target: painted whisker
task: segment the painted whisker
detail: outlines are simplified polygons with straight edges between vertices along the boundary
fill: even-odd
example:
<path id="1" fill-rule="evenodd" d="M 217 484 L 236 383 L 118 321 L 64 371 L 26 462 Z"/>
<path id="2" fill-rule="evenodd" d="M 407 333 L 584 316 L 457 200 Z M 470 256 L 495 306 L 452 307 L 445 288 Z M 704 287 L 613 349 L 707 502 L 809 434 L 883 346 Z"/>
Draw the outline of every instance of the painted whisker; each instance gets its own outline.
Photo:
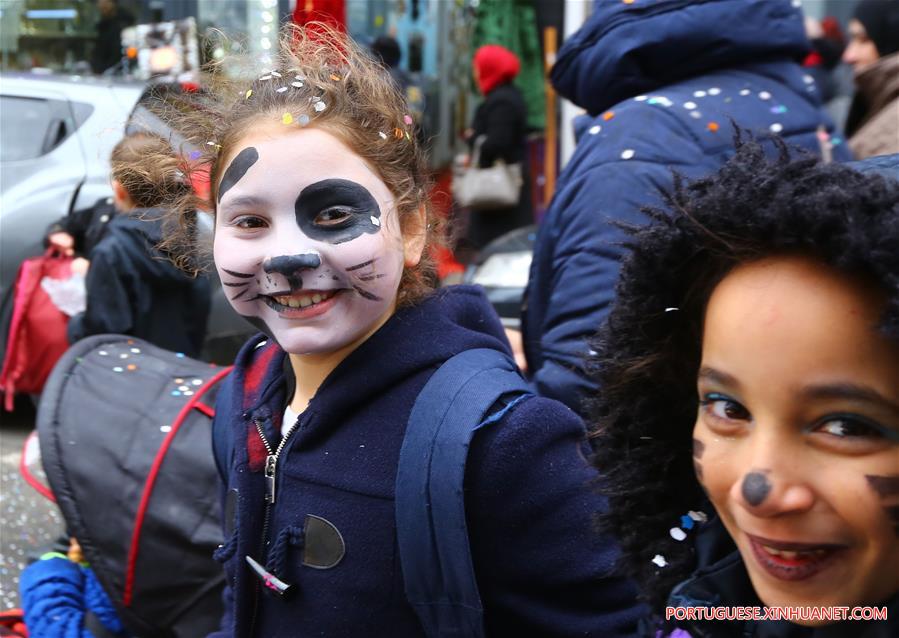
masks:
<path id="1" fill-rule="evenodd" d="M 882 498 L 886 498 L 890 496 L 899 496 L 899 475 L 866 475 L 867 480 L 872 489 L 879 494 Z"/>
<path id="2" fill-rule="evenodd" d="M 377 259 L 372 259 L 346 268 L 347 272 L 358 270 L 365 267 L 373 264 Z"/>
<path id="3" fill-rule="evenodd" d="M 353 285 L 353 287 L 363 298 L 374 301 L 381 301 L 382 299 L 376 295 L 359 287 L 360 286 Z"/>
<path id="4" fill-rule="evenodd" d="M 242 273 L 238 272 L 229 270 L 222 267 L 222 271 L 232 276 L 242 279 L 249 279 L 254 277 L 254 274 Z"/>

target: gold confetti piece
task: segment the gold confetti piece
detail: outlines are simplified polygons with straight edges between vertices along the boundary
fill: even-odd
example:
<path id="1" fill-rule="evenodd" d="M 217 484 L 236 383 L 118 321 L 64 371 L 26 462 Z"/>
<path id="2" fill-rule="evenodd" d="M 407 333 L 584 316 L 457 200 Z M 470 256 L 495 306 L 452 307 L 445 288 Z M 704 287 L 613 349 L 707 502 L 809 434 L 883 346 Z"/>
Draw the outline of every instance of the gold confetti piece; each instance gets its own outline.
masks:
<path id="1" fill-rule="evenodd" d="M 245 95 L 245 99 L 249 99 L 252 95 L 253 93 L 252 89 L 250 89 L 246 91 Z"/>
<path id="2" fill-rule="evenodd" d="M 603 120 L 607 121 L 611 120 L 614 116 L 614 112 L 612 111 L 606 111 L 602 116 Z"/>
<path id="3" fill-rule="evenodd" d="M 403 137 L 403 131 L 399 128 L 395 128 L 394 131 L 394 137 L 398 139 L 402 139 Z"/>
<path id="4" fill-rule="evenodd" d="M 336 81 L 334 82 L 339 81 L 342 79 L 340 76 L 333 73 L 330 75 L 331 80 Z"/>
<path id="5" fill-rule="evenodd" d="M 716 132 L 720 129 L 718 123 L 714 122 L 709 122 L 707 125 L 707 129 L 712 132 Z"/>
<path id="6" fill-rule="evenodd" d="M 293 117 L 291 113 L 284 113 L 282 116 L 281 120 L 282 124 L 286 125 L 290 125 L 293 121 Z"/>

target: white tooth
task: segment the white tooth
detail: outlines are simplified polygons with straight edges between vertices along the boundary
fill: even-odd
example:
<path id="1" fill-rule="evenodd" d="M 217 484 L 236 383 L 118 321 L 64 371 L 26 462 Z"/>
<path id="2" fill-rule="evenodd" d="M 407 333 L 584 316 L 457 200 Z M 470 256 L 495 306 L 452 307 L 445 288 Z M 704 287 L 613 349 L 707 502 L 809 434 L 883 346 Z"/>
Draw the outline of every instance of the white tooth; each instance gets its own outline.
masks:
<path id="1" fill-rule="evenodd" d="M 293 308 L 297 308 L 300 307 L 300 301 L 296 299 L 289 299 L 289 301 L 288 305 Z"/>
<path id="2" fill-rule="evenodd" d="M 784 551 L 780 553 L 782 557 L 788 560 L 794 560 L 797 558 L 798 552 L 792 551 Z"/>
<path id="3" fill-rule="evenodd" d="M 318 303 L 322 300 L 322 296 L 321 295 L 316 293 L 317 294 L 312 295 L 312 302 L 314 303 Z"/>
<path id="4" fill-rule="evenodd" d="M 778 556 L 782 555 L 780 551 L 771 547 L 762 545 L 763 549 L 767 552 L 772 555 Z"/>
<path id="5" fill-rule="evenodd" d="M 301 297 L 299 302 L 301 307 L 307 307 L 311 305 L 312 304 L 312 300 L 307 296 L 302 296 L 304 297 Z"/>

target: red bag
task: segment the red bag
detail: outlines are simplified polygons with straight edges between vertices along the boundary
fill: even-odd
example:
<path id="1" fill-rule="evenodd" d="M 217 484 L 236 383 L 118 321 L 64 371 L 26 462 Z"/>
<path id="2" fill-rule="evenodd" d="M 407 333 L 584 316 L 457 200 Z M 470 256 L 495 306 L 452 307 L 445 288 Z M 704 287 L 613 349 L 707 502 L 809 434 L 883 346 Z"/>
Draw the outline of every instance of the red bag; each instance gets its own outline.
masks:
<path id="1" fill-rule="evenodd" d="M 71 278 L 73 257 L 64 256 L 51 246 L 43 256 L 27 259 L 21 264 L 15 283 L 12 317 L 0 380 L 0 391 L 5 393 L 4 406 L 7 411 L 13 410 L 15 392 L 34 394 L 40 393 L 53 367 L 68 347 L 67 334 L 68 316 L 55 305 L 41 285 L 42 278 L 65 279 Z"/>

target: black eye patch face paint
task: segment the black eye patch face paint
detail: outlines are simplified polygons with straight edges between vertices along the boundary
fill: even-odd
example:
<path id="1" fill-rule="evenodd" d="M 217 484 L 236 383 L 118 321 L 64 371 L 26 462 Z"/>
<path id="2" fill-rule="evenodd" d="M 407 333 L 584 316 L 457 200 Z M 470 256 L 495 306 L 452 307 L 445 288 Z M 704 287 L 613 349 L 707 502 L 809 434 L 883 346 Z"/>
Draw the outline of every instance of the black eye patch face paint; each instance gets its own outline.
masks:
<path id="1" fill-rule="evenodd" d="M 745 475 L 741 488 L 742 495 L 746 502 L 753 506 L 758 506 L 764 502 L 771 490 L 771 486 L 765 473 L 760 471 L 754 471 Z"/>
<path id="2" fill-rule="evenodd" d="M 307 186 L 300 194 L 295 203 L 296 222 L 303 233 L 313 240 L 334 244 L 338 244 L 350 241 L 364 234 L 374 234 L 380 231 L 381 221 L 381 212 L 376 200 L 366 188 L 353 181 L 341 179 L 326 179 Z"/>
<path id="3" fill-rule="evenodd" d="M 893 526 L 894 534 L 899 538 L 899 475 L 865 475 L 869 485 L 883 501 L 892 501 L 892 504 L 884 504 L 884 510 Z"/>
<path id="4" fill-rule="evenodd" d="M 238 153 L 226 170 L 220 183 L 217 197 L 217 201 L 220 202 L 223 195 L 241 179 L 253 165 L 257 162 L 259 157 L 258 152 L 255 147 L 247 147 Z"/>

